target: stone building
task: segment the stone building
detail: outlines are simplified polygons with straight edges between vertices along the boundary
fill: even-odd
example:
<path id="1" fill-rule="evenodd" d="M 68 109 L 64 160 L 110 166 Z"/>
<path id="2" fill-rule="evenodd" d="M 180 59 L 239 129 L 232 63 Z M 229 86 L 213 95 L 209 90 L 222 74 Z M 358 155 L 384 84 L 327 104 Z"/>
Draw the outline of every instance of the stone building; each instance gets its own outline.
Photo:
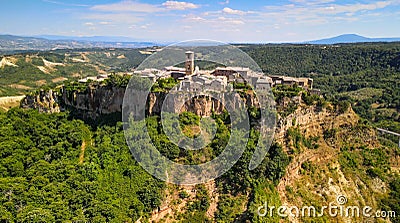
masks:
<path id="1" fill-rule="evenodd" d="M 293 77 L 281 76 L 271 75 L 272 83 L 273 85 L 271 86 L 280 85 L 285 85 L 292 86 L 296 85 L 304 88 L 305 89 L 311 90 L 313 87 L 313 79 L 309 78 L 297 78 Z"/>
<path id="2" fill-rule="evenodd" d="M 185 69 L 185 74 L 188 75 L 192 75 L 194 72 L 195 67 L 194 62 L 194 52 L 190 51 L 188 51 L 184 54 L 186 54 Z"/>

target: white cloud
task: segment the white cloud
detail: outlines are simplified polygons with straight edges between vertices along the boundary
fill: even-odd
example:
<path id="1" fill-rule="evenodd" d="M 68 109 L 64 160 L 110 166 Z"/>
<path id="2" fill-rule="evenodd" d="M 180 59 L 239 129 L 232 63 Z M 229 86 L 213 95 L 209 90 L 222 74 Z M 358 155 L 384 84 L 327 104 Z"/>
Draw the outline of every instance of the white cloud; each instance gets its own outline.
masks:
<path id="1" fill-rule="evenodd" d="M 237 25 L 241 25 L 245 24 L 245 22 L 241 20 L 239 20 L 223 17 L 218 17 L 217 20 L 226 24 Z"/>
<path id="2" fill-rule="evenodd" d="M 195 9 L 200 7 L 199 5 L 192 3 L 188 2 L 172 1 L 167 1 L 160 5 L 154 4 L 141 3 L 137 1 L 125 0 L 117 3 L 107 4 L 103 4 L 92 6 L 90 9 L 94 11 L 113 12 L 127 12 L 148 13 L 152 13 L 173 10 L 180 10 Z"/>
<path id="3" fill-rule="evenodd" d="M 242 25 L 246 23 L 240 20 L 231 20 L 227 22 L 234 25 Z"/>
<path id="4" fill-rule="evenodd" d="M 194 14 L 190 14 L 188 15 L 184 15 L 183 18 L 182 22 L 189 22 L 196 23 L 196 26 L 202 26 L 207 27 L 212 26 L 216 28 L 221 28 L 229 26 L 229 27 L 233 28 L 239 25 L 243 25 L 246 24 L 246 20 L 241 18 L 239 19 L 228 16 L 216 16 L 214 15 L 201 17 Z"/>
<path id="5" fill-rule="evenodd" d="M 295 4 L 290 4 L 278 6 L 265 6 L 266 12 L 260 12 L 261 17 L 265 19 L 274 19 L 280 21 L 281 23 L 285 22 L 291 24 L 303 24 L 314 25 L 330 23 L 336 20 L 349 21 L 356 21 L 355 17 L 362 12 L 363 14 L 387 7 L 396 3 L 393 1 L 380 1 L 367 4 L 356 3 L 352 4 L 331 4 L 332 0 L 314 0 L 310 1 L 298 0 L 291 0 L 291 2 L 295 2 Z"/>
<path id="6" fill-rule="evenodd" d="M 325 8 L 324 12 L 330 14 L 349 13 L 353 13 L 361 11 L 369 11 L 384 8 L 392 4 L 391 3 L 390 1 L 381 1 L 377 2 L 368 4 L 360 4 L 360 3 L 344 5 L 340 5 L 334 4 L 330 6 Z"/>
<path id="7" fill-rule="evenodd" d="M 117 3 L 110 4 L 96 5 L 90 8 L 93 10 L 97 11 L 116 12 L 138 12 L 149 13 L 158 12 L 164 10 L 156 5 L 141 3 L 134 1 L 126 0 L 121 2 Z"/>
<path id="8" fill-rule="evenodd" d="M 86 26 L 94 26 L 94 23 L 90 22 L 87 22 L 83 24 Z"/>
<path id="9" fill-rule="evenodd" d="M 180 10 L 195 9 L 200 7 L 201 6 L 191 3 L 187 2 L 171 1 L 167 1 L 162 4 L 162 5 L 168 9 L 171 10 Z"/>
<path id="10" fill-rule="evenodd" d="M 335 2 L 335 0 L 290 0 L 290 2 L 303 4 L 308 5 L 317 5 L 329 3 Z"/>
<path id="11" fill-rule="evenodd" d="M 185 21 L 196 21 L 194 22 L 198 21 L 196 22 L 201 21 L 205 21 L 207 20 L 202 17 L 195 15 L 191 14 L 189 15 L 185 15 L 184 18 Z"/>
<path id="12" fill-rule="evenodd" d="M 127 13 L 93 13 L 89 14 L 85 14 L 83 17 L 83 19 L 95 20 L 102 21 L 106 20 L 106 21 L 119 23 L 126 24 L 132 24 L 138 22 L 143 21 L 143 18 L 139 16 Z M 103 21 L 103 25 L 105 25 L 104 23 Z"/>
<path id="13" fill-rule="evenodd" d="M 327 14 L 353 13 L 361 11 L 370 11 L 387 7 L 394 3 L 391 1 L 380 1 L 372 3 L 366 4 L 357 3 L 353 4 L 347 4 L 343 5 L 335 4 L 327 4 L 331 0 L 318 0 L 310 2 L 308 1 L 303 4 L 290 4 L 278 6 L 266 6 L 265 9 L 270 12 L 276 12 L 290 14 L 318 14 L 322 15 Z M 291 0 L 299 3 L 303 3 L 303 0 Z"/>
<path id="14" fill-rule="evenodd" d="M 230 0 L 225 0 L 227 1 L 219 2 L 219 4 L 224 5 L 226 5 L 230 3 Z"/>
<path id="15" fill-rule="evenodd" d="M 232 9 L 227 7 L 226 7 L 221 11 L 228 14 L 237 15 L 243 15 L 247 14 L 247 12 L 239 10 Z"/>
<path id="16" fill-rule="evenodd" d="M 87 7 L 90 5 L 80 4 L 66 3 L 57 1 L 49 0 L 43 0 L 41 1 L 54 4 L 66 6 L 82 7 Z"/>

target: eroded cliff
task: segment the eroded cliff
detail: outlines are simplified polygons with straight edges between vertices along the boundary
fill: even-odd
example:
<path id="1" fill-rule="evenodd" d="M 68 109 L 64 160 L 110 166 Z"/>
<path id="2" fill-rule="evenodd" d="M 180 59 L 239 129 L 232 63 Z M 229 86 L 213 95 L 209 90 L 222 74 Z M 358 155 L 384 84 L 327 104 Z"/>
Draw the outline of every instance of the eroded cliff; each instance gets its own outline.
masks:
<path id="1" fill-rule="evenodd" d="M 125 87 L 120 87 L 96 84 L 89 84 L 84 90 L 73 90 L 63 87 L 58 91 L 41 91 L 37 94 L 28 95 L 21 103 L 21 108 L 32 108 L 47 113 L 55 113 L 66 110 L 73 110 L 85 118 L 89 118 L 96 119 L 103 115 L 105 115 L 122 112 L 125 92 Z M 185 101 L 181 107 L 176 107 L 175 112 L 183 112 L 188 111 L 200 116 L 209 116 L 214 112 L 218 114 L 223 112 L 226 105 L 234 109 L 242 105 L 241 100 L 249 107 L 256 106 L 258 102 L 256 98 L 253 94 L 247 94 L 243 97 L 237 96 L 232 99 L 225 99 L 223 95 L 219 97 L 221 100 L 212 97 L 206 96 L 194 96 L 189 100 Z M 147 96 L 147 101 L 146 110 L 150 115 L 160 114 L 163 104 L 176 105 L 180 101 L 184 100 L 185 96 L 177 94 L 173 97 L 167 97 L 167 92 L 152 92 L 148 95 L 143 95 L 143 97 Z M 136 100 L 138 96 L 132 97 L 131 100 Z M 126 104 L 125 109 L 132 105 Z M 135 108 L 129 108 L 136 113 Z"/>

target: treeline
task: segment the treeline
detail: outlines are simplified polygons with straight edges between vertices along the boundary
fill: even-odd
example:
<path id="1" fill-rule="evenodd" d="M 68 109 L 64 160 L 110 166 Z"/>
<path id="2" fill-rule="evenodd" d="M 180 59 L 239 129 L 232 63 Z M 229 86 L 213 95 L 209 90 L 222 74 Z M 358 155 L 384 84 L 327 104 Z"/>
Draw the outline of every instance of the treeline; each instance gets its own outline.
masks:
<path id="1" fill-rule="evenodd" d="M 266 74 L 276 74 L 296 76 L 300 76 L 309 75 L 313 73 L 333 76 L 351 74 L 368 69 L 391 69 L 396 71 L 400 71 L 400 43 L 378 43 L 370 44 L 365 43 L 361 44 L 345 44 L 324 46 L 318 45 L 250 45 L 240 48 L 247 53 L 256 61 Z"/>

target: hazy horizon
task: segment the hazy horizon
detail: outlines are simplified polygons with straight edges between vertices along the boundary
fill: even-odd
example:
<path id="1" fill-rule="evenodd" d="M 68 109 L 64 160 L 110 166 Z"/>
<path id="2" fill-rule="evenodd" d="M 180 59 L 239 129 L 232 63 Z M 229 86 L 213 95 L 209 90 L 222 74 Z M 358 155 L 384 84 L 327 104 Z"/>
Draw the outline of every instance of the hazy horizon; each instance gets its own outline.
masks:
<path id="1" fill-rule="evenodd" d="M 39 38 L 51 40 L 81 41 L 96 42 L 122 43 L 146 42 L 150 43 L 165 44 L 172 44 L 177 43 L 183 41 L 189 41 L 187 40 L 171 40 L 167 41 L 159 40 L 149 40 L 145 39 L 135 38 L 124 36 L 93 36 L 70 36 L 45 34 L 37 35 L 20 35 L 9 33 L 0 33 L 0 35 L 7 35 L 19 37 L 35 38 Z M 393 39 L 393 41 L 399 41 L 400 37 L 394 36 L 385 36 L 373 37 L 365 36 L 358 34 L 340 34 L 333 36 L 329 36 L 318 39 L 317 38 L 300 41 L 238 41 L 224 42 L 219 40 L 221 43 L 240 44 L 286 44 L 284 43 L 293 44 L 301 44 L 317 42 L 339 38 L 344 37 L 357 36 L 355 37 L 366 38 L 372 40 L 378 39 L 386 41 Z M 203 40 L 216 41 L 218 40 L 205 39 L 192 39 L 195 40 Z M 351 43 L 352 41 L 342 41 L 341 43 Z M 357 42 L 363 42 L 361 41 L 354 41 Z"/>
<path id="2" fill-rule="evenodd" d="M 345 34 L 356 34 L 371 38 L 381 38 L 400 37 L 400 30 L 393 28 L 393 24 L 398 24 L 400 19 L 400 0 L 378 1 L 365 0 L 361 1 L 310 0 L 288 0 L 276 2 L 264 1 L 236 1 L 222 0 L 213 2 L 208 0 L 178 1 L 121 0 L 98 0 L 67 1 L 59 0 L 36 0 L 28 1 L 16 0 L 3 3 L 0 18 L 6 22 L 0 28 L 0 33 L 23 36 L 55 35 L 77 37 L 107 36 L 112 37 L 127 37 L 141 41 L 150 41 L 167 42 L 191 39 L 210 39 L 228 42 L 254 43 L 259 42 L 301 42 L 327 38 Z"/>

